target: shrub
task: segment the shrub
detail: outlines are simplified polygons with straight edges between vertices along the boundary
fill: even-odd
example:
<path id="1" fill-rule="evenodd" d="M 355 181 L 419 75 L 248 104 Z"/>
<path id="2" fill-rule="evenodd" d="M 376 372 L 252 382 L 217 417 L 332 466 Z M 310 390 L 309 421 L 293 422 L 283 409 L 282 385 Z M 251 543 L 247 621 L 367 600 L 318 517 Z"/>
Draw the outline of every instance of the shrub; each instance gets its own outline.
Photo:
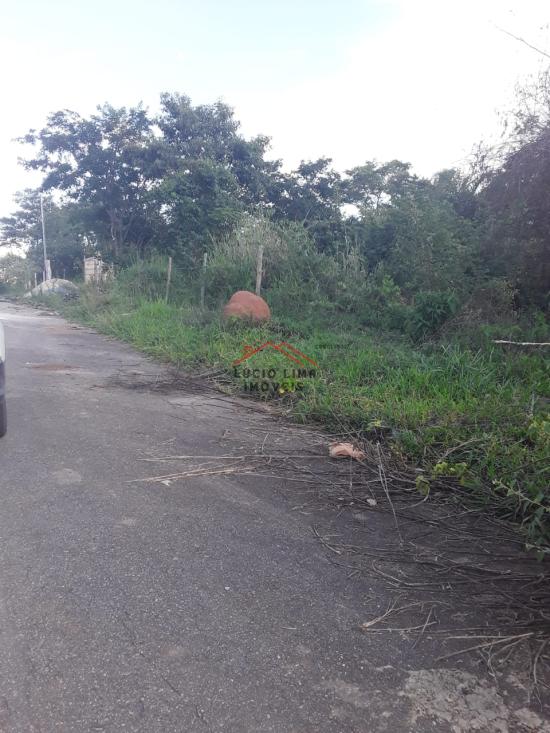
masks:
<path id="1" fill-rule="evenodd" d="M 334 259 L 316 251 L 312 242 L 303 228 L 295 225 L 278 226 L 266 220 L 249 217 L 243 220 L 242 226 L 230 237 L 216 243 L 208 261 L 206 281 L 206 297 L 209 304 L 217 307 L 224 302 L 237 290 L 253 290 L 255 286 L 257 252 L 260 245 L 264 247 L 262 292 L 276 313 L 292 316 L 321 308 L 332 312 L 330 299 L 334 300 L 338 289 L 339 269 Z"/>
<path id="2" fill-rule="evenodd" d="M 137 259 L 129 266 L 120 270 L 117 274 L 115 281 L 112 285 L 112 289 L 119 292 L 134 301 L 142 299 L 151 301 L 162 300 L 166 297 L 166 292 L 168 261 L 168 256 L 155 255 L 147 259 Z M 190 273 L 183 271 L 178 267 L 178 262 L 173 262 L 170 287 L 170 302 L 188 301 L 191 296 L 189 283 L 194 281 L 198 278 L 192 278 Z M 107 290 L 111 286 L 107 285 Z"/>
<path id="3" fill-rule="evenodd" d="M 458 307 L 458 300 L 454 293 L 447 291 L 426 291 L 420 293 L 416 296 L 413 309 L 409 316 L 408 329 L 411 335 L 416 339 L 421 339 L 436 332 L 456 311 Z"/>

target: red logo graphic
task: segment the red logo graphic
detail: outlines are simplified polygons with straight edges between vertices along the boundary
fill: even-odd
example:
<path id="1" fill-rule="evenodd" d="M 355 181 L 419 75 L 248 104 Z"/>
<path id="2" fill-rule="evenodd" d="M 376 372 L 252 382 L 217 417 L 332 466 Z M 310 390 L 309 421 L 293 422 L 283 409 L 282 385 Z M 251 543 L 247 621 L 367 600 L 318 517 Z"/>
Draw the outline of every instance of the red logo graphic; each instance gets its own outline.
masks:
<path id="1" fill-rule="evenodd" d="M 271 348 L 279 352 L 300 366 L 306 366 L 305 362 L 308 362 L 317 368 L 318 365 L 315 361 L 294 347 L 290 344 L 286 342 L 275 343 L 270 340 L 258 347 L 254 347 L 249 345 L 243 345 L 243 355 L 238 359 L 233 362 L 233 366 L 236 366 L 251 358 L 251 357 L 267 348 Z"/>

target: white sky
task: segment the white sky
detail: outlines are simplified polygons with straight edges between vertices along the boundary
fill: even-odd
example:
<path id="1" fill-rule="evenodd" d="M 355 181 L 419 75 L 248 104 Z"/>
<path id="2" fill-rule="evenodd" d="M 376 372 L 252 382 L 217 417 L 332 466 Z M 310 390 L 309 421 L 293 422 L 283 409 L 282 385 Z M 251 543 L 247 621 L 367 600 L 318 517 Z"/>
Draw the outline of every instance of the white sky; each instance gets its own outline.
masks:
<path id="1" fill-rule="evenodd" d="M 374 158 L 380 161 L 396 158 L 412 162 L 415 171 L 426 175 L 461 162 L 477 141 L 495 134 L 499 127 L 497 111 L 510 105 L 514 84 L 544 66 L 545 58 L 498 30 L 498 25 L 550 51 L 550 2 L 539 0 L 438 0 L 308 0 L 253 2 L 246 0 L 203 0 L 204 18 L 193 1 L 161 0 L 143 3 L 112 0 L 102 8 L 100 0 L 96 4 L 51 0 L 47 3 L 30 0 L 10 4 L 2 0 L 6 13 L 0 32 L 0 92 L 4 107 L 0 123 L 0 217 L 12 211 L 14 193 L 39 181 L 16 164 L 22 148 L 11 139 L 43 124 L 48 112 L 67 107 L 86 115 L 104 101 L 121 106 L 143 101 L 154 111 L 161 91 L 187 93 L 199 104 L 221 98 L 233 106 L 247 136 L 262 133 L 272 137 L 272 155 L 283 159 L 288 169 L 302 160 L 327 155 L 342 170 Z M 316 23 L 316 7 L 322 11 Z"/>

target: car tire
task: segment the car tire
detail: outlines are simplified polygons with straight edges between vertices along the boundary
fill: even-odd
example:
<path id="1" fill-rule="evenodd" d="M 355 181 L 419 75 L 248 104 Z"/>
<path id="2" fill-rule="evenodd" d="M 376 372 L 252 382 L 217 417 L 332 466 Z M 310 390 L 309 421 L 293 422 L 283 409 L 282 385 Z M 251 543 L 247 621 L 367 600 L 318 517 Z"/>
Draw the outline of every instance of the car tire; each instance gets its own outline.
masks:
<path id="1" fill-rule="evenodd" d="M 2 437 L 6 434 L 7 428 L 7 415 L 6 402 L 5 398 L 0 398 L 0 437 Z"/>

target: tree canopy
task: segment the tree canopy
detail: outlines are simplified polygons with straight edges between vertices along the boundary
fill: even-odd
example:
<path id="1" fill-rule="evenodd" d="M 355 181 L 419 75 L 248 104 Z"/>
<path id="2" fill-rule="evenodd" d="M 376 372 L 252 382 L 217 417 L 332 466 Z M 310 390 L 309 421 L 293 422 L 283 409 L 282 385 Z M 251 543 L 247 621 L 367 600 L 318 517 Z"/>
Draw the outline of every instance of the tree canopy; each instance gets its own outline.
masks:
<path id="1" fill-rule="evenodd" d="M 336 257 L 352 250 L 361 258 L 365 272 L 383 270 L 409 296 L 426 290 L 465 292 L 484 279 L 506 278 L 524 303 L 546 304 L 550 269 L 550 75 L 545 73 L 534 87 L 520 91 L 517 109 L 509 116 L 507 138 L 497 151 L 481 150 L 469 170 L 442 170 L 431 179 L 416 176 L 408 163 L 367 161 L 341 174 L 328 158 L 302 162 L 290 173 L 268 157 L 270 141 L 265 135 L 246 139 L 231 107 L 221 102 L 194 106 L 187 95 L 161 94 L 159 114 L 151 115 L 144 107 L 118 108 L 105 104 L 87 118 L 65 109 L 51 114 L 42 129 L 29 131 L 21 140 L 34 146 L 34 153 L 24 165 L 43 174 L 49 248 L 55 271 L 77 272 L 84 253 L 101 253 L 106 260 L 121 263 L 152 252 L 170 254 L 182 263 L 196 263 L 215 241 L 236 231 L 247 214 L 259 215 L 302 227 L 318 252 Z M 31 259 L 39 263 L 41 239 L 37 191 L 25 191 L 18 197 L 18 211 L 1 221 L 3 242 L 25 244 Z"/>

